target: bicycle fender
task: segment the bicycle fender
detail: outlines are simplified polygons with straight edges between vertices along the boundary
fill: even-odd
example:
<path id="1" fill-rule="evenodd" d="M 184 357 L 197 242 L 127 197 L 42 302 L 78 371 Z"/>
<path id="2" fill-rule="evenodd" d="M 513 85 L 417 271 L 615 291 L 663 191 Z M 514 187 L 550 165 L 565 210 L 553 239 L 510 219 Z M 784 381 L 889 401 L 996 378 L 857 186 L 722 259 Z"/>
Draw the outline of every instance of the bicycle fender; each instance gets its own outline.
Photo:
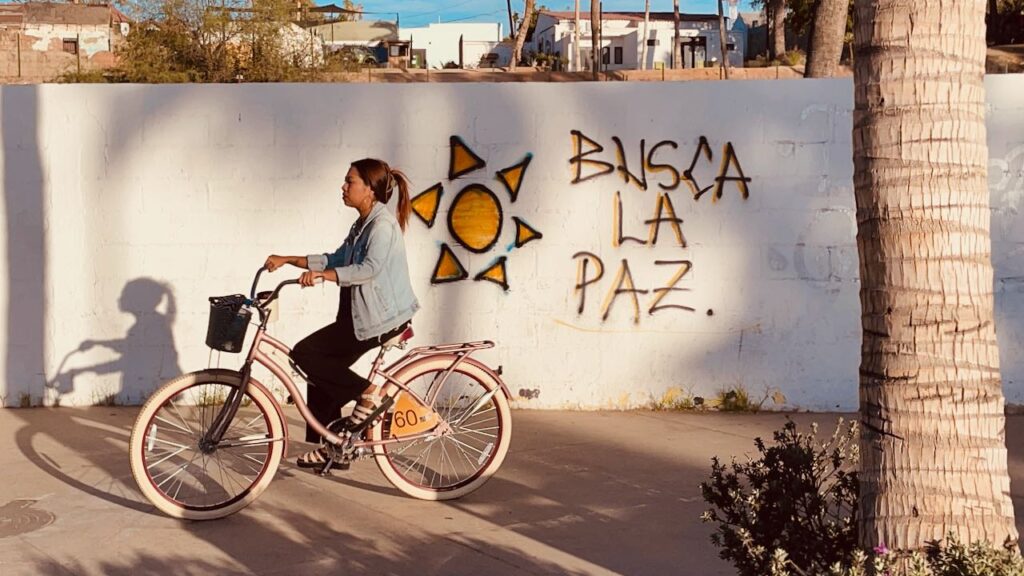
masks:
<path id="1" fill-rule="evenodd" d="M 500 389 L 505 396 L 507 400 L 512 401 L 512 395 L 504 382 L 495 370 L 471 357 L 468 357 L 463 360 L 464 363 L 469 363 L 484 372 L 496 382 L 498 383 Z"/>

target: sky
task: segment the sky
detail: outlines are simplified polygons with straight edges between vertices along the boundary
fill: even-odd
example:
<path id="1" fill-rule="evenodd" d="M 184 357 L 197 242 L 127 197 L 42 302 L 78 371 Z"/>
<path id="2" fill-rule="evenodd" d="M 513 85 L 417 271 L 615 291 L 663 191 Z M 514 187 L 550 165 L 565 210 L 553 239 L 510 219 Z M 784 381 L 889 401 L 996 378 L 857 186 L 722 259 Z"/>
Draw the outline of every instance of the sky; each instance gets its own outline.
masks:
<path id="1" fill-rule="evenodd" d="M 391 1 L 357 0 L 357 4 L 361 3 L 368 19 L 373 18 L 393 20 L 397 12 L 402 27 L 424 26 L 432 22 L 450 22 L 454 21 L 475 22 L 498 22 L 503 24 L 503 33 L 508 34 L 508 16 L 506 0 L 415 0 Z M 717 13 L 717 0 L 680 0 L 680 11 L 686 13 Z M 604 11 L 643 11 L 645 2 L 638 0 L 603 0 Z M 543 5 L 552 10 L 574 10 L 574 0 L 537 0 L 537 5 Z M 670 12 L 673 8 L 673 0 L 651 0 L 651 10 Z M 589 0 L 581 0 L 581 18 L 589 17 Z M 522 12 L 525 2 L 521 0 L 512 0 L 512 11 Z M 739 0 L 741 11 L 751 11 L 750 0 Z M 342 3 L 339 1 L 317 0 L 317 4 Z M 371 12 L 381 12 L 377 16 Z"/>

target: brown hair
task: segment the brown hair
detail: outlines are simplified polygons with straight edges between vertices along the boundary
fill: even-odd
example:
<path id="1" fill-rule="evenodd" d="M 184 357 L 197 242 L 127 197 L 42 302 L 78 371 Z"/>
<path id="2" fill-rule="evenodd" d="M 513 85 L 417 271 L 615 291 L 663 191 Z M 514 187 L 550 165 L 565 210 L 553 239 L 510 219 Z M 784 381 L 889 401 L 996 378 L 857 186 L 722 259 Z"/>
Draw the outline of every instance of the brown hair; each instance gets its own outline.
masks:
<path id="1" fill-rule="evenodd" d="M 399 197 L 397 211 L 397 219 L 402 230 L 405 230 L 411 210 L 409 194 L 409 182 L 407 177 L 402 171 L 389 167 L 387 163 L 381 160 L 369 158 L 354 161 L 351 165 L 356 170 L 360 177 L 373 191 L 375 199 L 384 204 L 389 201 L 396 186 L 399 192 Z"/>

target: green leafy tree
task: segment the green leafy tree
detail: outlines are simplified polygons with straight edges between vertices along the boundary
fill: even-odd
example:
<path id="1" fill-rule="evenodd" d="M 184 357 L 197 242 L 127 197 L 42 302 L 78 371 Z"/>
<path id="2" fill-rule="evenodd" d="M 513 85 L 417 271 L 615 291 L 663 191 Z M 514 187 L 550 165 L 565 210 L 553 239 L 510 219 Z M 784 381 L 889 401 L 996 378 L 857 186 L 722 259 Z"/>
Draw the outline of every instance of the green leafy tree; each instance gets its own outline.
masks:
<path id="1" fill-rule="evenodd" d="M 313 45 L 314 58 L 308 58 L 310 48 L 305 44 L 299 47 L 288 45 L 285 34 L 298 14 L 295 4 L 288 0 L 257 0 L 253 2 L 196 0 L 163 0 L 156 2 L 144 1 L 133 5 L 133 13 L 149 16 L 134 27 L 119 51 L 119 65 L 116 75 L 122 80 L 141 83 L 184 82 L 284 81 L 300 78 L 305 72 L 299 65 L 318 62 Z"/>

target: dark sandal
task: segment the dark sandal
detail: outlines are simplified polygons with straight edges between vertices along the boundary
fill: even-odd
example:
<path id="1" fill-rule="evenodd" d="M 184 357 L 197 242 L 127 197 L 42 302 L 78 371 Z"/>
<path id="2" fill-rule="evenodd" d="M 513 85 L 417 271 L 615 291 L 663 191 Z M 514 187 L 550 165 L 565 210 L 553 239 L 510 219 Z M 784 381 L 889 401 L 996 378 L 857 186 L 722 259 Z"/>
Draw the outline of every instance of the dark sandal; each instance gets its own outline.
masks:
<path id="1" fill-rule="evenodd" d="M 362 395 L 347 420 L 347 429 L 351 432 L 355 433 L 360 431 L 367 427 L 378 417 L 391 406 L 394 401 L 394 396 L 378 396 L 372 393 Z"/>
<path id="2" fill-rule="evenodd" d="M 324 447 L 319 447 L 298 457 L 296 464 L 302 468 L 309 468 L 322 467 L 327 462 L 328 458 L 327 453 Z"/>

